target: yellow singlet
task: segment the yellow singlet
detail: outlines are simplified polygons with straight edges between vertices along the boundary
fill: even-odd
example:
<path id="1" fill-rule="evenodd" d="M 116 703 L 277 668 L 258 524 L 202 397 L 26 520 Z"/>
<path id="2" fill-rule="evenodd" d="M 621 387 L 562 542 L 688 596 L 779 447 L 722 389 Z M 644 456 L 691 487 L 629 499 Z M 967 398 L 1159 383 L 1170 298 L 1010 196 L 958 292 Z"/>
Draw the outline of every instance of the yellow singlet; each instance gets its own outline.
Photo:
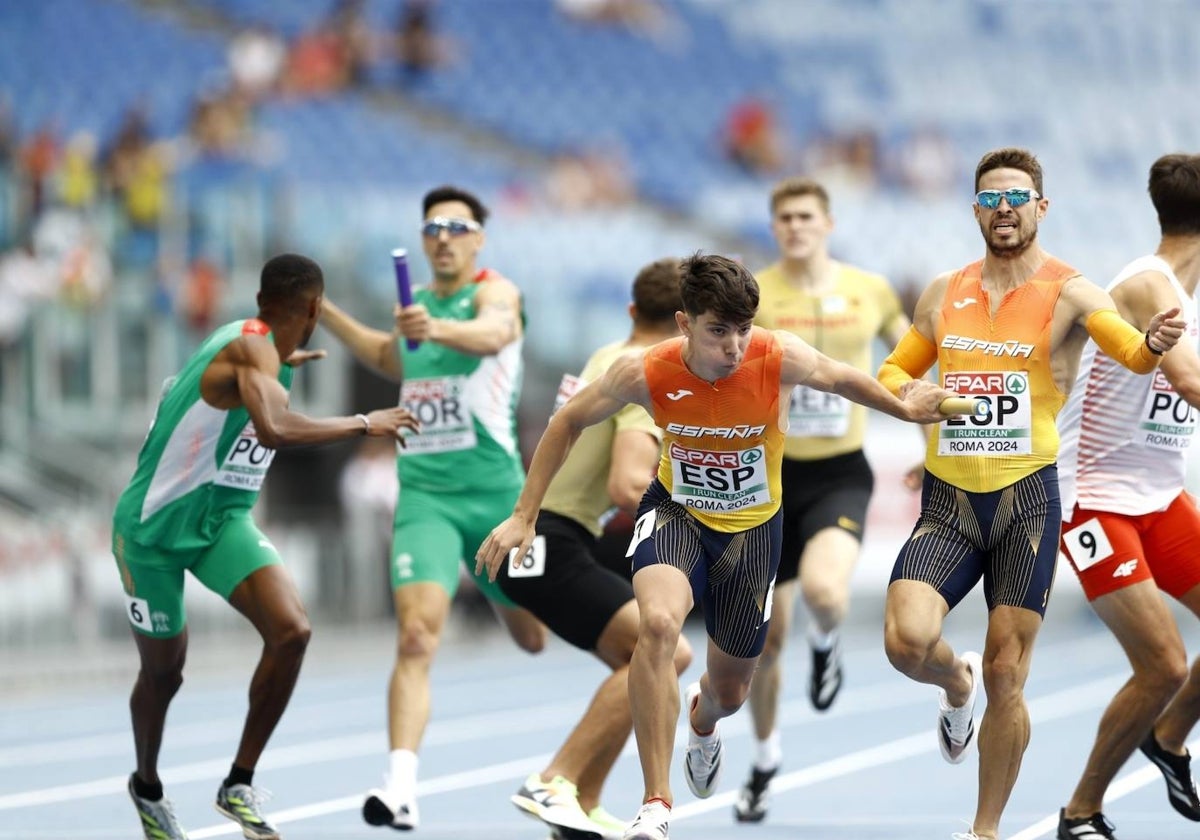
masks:
<path id="1" fill-rule="evenodd" d="M 889 331 L 904 314 L 899 298 L 885 278 L 842 263 L 835 263 L 835 282 L 831 290 L 817 294 L 795 287 L 784 278 L 780 265 L 776 263 L 755 274 L 760 288 L 760 306 L 755 323 L 768 329 L 782 329 L 792 332 L 824 354 L 872 374 L 872 346 L 875 338 Z M 867 408 L 837 395 L 797 385 L 790 396 L 789 427 L 783 455 L 789 459 L 810 460 L 832 457 L 862 449 L 867 420 Z"/>

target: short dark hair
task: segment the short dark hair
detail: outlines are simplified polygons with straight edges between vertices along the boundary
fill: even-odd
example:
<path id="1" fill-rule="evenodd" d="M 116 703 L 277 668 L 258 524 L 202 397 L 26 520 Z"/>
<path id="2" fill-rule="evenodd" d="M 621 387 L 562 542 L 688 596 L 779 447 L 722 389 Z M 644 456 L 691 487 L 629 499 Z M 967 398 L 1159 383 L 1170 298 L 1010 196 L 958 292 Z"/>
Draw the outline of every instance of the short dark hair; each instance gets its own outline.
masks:
<path id="1" fill-rule="evenodd" d="M 1191 235 L 1200 234 L 1200 155 L 1179 153 L 1162 155 L 1150 168 L 1148 190 L 1157 214 L 1162 235 Z"/>
<path id="2" fill-rule="evenodd" d="M 721 320 L 736 323 L 751 321 L 757 313 L 760 295 L 759 287 L 754 277 L 741 263 L 724 256 L 698 253 L 682 261 L 680 268 L 682 272 L 681 295 L 685 313 L 694 318 L 708 312 Z"/>
<path id="3" fill-rule="evenodd" d="M 261 271 L 259 297 L 263 305 L 272 304 L 289 308 L 304 305 L 324 292 L 324 279 L 322 270 L 318 264 L 310 258 L 292 253 L 284 253 L 271 258 L 266 262 Z"/>
<path id="4" fill-rule="evenodd" d="M 457 201 L 466 204 L 472 213 L 473 219 L 481 225 L 485 225 L 490 212 L 479 198 L 466 190 L 450 185 L 442 185 L 431 190 L 424 195 L 422 206 L 423 216 L 427 216 L 431 207 L 442 202 Z"/>
<path id="5" fill-rule="evenodd" d="M 828 215 L 830 211 L 830 199 L 827 190 L 818 182 L 809 178 L 797 177 L 791 177 L 779 182 L 772 191 L 770 198 L 770 210 L 773 216 L 778 209 L 780 203 L 789 198 L 806 196 L 811 195 L 817 198 L 825 214 Z"/>
<path id="6" fill-rule="evenodd" d="M 1040 196 L 1044 196 L 1042 167 L 1034 154 L 1026 149 L 1014 147 L 1007 147 L 988 152 L 982 157 L 977 166 L 975 174 L 975 189 L 978 190 L 982 176 L 988 172 L 996 169 L 1005 168 L 1017 169 L 1029 175 L 1032 180 L 1034 188 Z"/>
<path id="7" fill-rule="evenodd" d="M 635 310 L 635 321 L 646 324 L 660 324 L 673 320 L 676 312 L 684 309 L 680 292 L 681 280 L 681 264 L 677 258 L 664 258 L 644 266 L 637 274 L 632 285 L 632 299 Z"/>

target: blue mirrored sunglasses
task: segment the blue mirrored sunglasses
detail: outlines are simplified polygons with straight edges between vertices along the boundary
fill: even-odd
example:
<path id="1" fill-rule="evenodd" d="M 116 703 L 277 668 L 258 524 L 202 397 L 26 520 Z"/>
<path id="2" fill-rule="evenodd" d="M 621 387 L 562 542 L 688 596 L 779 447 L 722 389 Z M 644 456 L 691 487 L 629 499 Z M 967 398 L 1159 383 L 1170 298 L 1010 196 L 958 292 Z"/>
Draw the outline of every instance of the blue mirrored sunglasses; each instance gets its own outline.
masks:
<path id="1" fill-rule="evenodd" d="M 976 195 L 976 201 L 979 206 L 988 209 L 994 209 L 998 207 L 1002 198 L 1008 203 L 1009 207 L 1014 209 L 1024 205 L 1032 199 L 1040 198 L 1039 192 L 1029 188 L 1011 188 L 1006 190 L 981 190 Z"/>
<path id="2" fill-rule="evenodd" d="M 436 239 L 444 230 L 452 237 L 458 237 L 481 230 L 481 226 L 473 220 L 458 218 L 450 218 L 438 216 L 426 220 L 422 225 L 421 230 L 423 236 Z"/>

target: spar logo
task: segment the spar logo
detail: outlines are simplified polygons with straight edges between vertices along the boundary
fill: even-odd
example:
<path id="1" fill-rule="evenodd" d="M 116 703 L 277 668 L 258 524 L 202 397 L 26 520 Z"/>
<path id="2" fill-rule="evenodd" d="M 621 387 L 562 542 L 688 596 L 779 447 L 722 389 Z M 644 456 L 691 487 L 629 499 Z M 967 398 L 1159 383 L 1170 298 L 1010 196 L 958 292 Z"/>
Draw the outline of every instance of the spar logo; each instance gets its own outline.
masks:
<path id="1" fill-rule="evenodd" d="M 703 467 L 717 467 L 731 469 L 736 469 L 744 465 L 751 465 L 762 459 L 764 453 L 759 449 L 752 449 L 741 451 L 716 451 L 689 449 L 672 442 L 668 453 L 672 459 L 682 463 Z"/>
<path id="2" fill-rule="evenodd" d="M 945 388 L 956 393 L 972 396 L 996 396 L 1004 394 L 1023 394 L 1027 388 L 1026 377 L 1020 374 L 998 372 L 982 373 L 974 372 L 948 373 L 945 378 Z"/>

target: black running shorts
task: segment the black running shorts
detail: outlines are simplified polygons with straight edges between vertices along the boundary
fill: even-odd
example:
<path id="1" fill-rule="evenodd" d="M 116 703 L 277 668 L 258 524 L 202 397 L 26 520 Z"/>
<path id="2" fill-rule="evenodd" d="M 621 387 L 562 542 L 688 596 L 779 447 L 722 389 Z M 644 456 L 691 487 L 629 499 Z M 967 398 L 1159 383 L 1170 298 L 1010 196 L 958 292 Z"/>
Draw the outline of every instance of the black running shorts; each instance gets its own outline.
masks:
<path id="1" fill-rule="evenodd" d="M 822 459 L 808 460 L 783 459 L 781 472 L 783 521 L 781 557 L 777 582 L 784 583 L 797 578 L 801 556 L 806 545 L 818 532 L 827 528 L 840 528 L 862 542 L 869 502 L 874 485 L 873 473 L 862 450 Z"/>
<path id="2" fill-rule="evenodd" d="M 502 592 L 516 604 L 527 609 L 559 636 L 576 647 L 590 651 L 594 650 L 601 634 L 615 613 L 634 597 L 630 581 L 598 563 L 594 553 L 597 541 L 587 529 L 572 519 L 547 511 L 541 511 L 537 519 L 535 545 L 519 569 L 513 570 L 508 562 L 503 563 L 496 578 Z"/>
<path id="3" fill-rule="evenodd" d="M 926 472 L 922 491 L 921 512 L 912 534 L 900 551 L 890 580 L 917 580 L 933 586 L 953 609 L 982 578 L 988 610 L 1000 605 L 1024 607 L 1044 615 L 1057 564 L 1058 541 L 1061 522 L 1061 506 L 1056 465 L 1051 464 L 1000 490 L 982 493 L 965 491 Z"/>

